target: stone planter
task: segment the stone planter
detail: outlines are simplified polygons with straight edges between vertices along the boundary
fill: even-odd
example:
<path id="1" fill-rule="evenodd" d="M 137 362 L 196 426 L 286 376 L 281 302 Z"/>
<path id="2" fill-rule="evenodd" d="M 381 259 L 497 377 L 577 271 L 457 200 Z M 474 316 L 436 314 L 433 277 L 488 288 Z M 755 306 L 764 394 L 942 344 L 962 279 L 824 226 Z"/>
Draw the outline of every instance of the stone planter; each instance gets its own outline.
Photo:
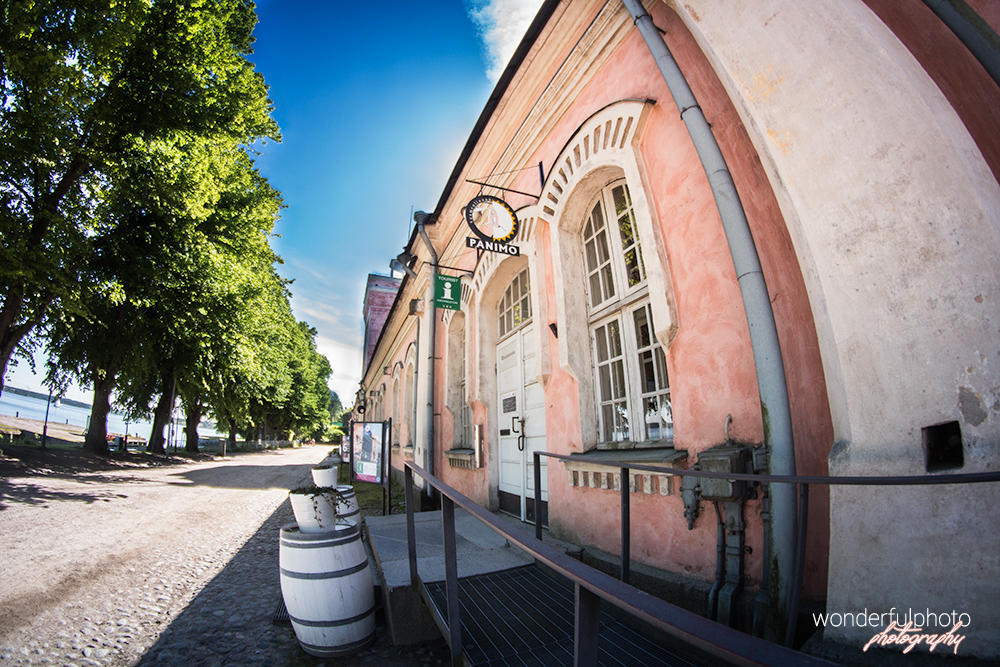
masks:
<path id="1" fill-rule="evenodd" d="M 338 518 L 338 497 L 337 490 L 331 487 L 321 487 L 315 486 L 296 489 L 289 492 L 289 496 L 299 531 L 303 533 L 320 533 L 336 530 Z"/>
<path id="2" fill-rule="evenodd" d="M 316 486 L 321 487 L 333 487 L 337 486 L 339 469 L 339 462 L 335 465 L 328 459 L 327 459 L 312 468 L 311 472 L 313 480 Z"/>

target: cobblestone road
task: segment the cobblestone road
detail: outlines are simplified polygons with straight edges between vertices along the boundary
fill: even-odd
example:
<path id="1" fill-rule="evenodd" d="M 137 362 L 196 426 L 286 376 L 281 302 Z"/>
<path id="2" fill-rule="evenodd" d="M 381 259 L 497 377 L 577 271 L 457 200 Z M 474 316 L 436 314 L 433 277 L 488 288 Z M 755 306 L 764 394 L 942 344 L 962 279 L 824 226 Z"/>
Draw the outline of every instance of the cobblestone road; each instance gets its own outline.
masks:
<path id="1" fill-rule="evenodd" d="M 293 667 L 383 665 L 394 667 L 422 667 L 450 662 L 443 639 L 424 646 L 394 648 L 381 630 L 375 646 L 350 658 L 323 661 L 306 655 L 298 646 L 290 626 L 271 623 L 280 595 L 278 568 L 279 527 L 294 520 L 286 496 L 287 489 L 308 478 L 309 468 L 327 453 L 319 448 L 237 456 L 231 459 L 154 468 L 66 475 L 57 466 L 7 469 L 0 485 L 0 531 L 7 542 L 0 554 L 0 666 L 36 664 L 121 667 L 135 665 Z M 108 539 L 107 532 L 120 531 L 117 542 Z M 54 535 L 64 535 L 63 544 L 51 544 Z M 35 530 L 23 527 L 33 515 Z"/>

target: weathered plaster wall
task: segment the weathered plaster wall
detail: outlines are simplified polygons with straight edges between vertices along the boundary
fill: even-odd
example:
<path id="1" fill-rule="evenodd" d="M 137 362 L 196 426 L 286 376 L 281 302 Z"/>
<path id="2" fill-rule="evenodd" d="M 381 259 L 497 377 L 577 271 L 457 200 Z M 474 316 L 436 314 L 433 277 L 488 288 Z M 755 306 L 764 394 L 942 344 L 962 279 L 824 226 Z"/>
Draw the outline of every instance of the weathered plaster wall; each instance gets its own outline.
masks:
<path id="1" fill-rule="evenodd" d="M 1000 431 L 1000 279 L 997 268 L 1000 190 L 982 150 L 939 86 L 909 50 L 865 4 L 848 0 L 786 1 L 725 6 L 710 0 L 693 0 L 678 9 L 733 98 L 774 189 L 805 277 L 820 341 L 837 445 L 830 457 L 831 475 L 922 474 L 925 470 L 921 428 L 954 420 L 962 426 L 966 472 L 994 468 Z M 889 611 L 890 607 L 968 612 L 978 626 L 963 646 L 982 655 L 1000 653 L 1000 620 L 993 602 L 1000 594 L 997 532 L 981 520 L 1000 499 L 1000 489 L 994 485 L 960 489 L 937 487 L 920 490 L 839 489 L 832 494 L 828 611 Z M 870 638 L 870 628 L 829 630 L 827 634 L 851 641 Z"/>
<path id="2" fill-rule="evenodd" d="M 734 415 L 731 433 L 735 440 L 760 443 L 762 430 L 756 380 L 745 317 L 729 251 L 704 172 L 663 81 L 638 34 L 630 35 L 592 79 L 538 149 L 535 159 L 550 161 L 589 115 L 618 99 L 656 99 L 641 145 L 644 182 L 666 250 L 680 327 L 668 353 L 675 421 L 675 443 L 692 454 L 723 441 L 726 414 Z M 667 27 L 668 36 L 718 134 L 741 192 L 749 193 L 745 203 L 758 241 L 775 304 L 789 376 L 801 470 L 824 475 L 832 434 L 824 390 L 823 372 L 807 294 L 781 214 L 760 163 L 721 84 L 682 24 L 664 7 L 652 7 L 658 23 Z M 688 533 L 680 499 L 656 497 L 640 500 L 648 506 L 649 525 L 633 527 L 633 557 L 656 566 L 709 578 L 714 572 L 714 517 L 700 519 L 694 533 Z M 611 492 L 568 487 L 564 472 L 553 466 L 550 516 L 556 529 L 580 541 L 614 552 L 618 549 L 617 501 L 608 500 Z M 579 415 L 579 392 L 563 371 L 553 373 L 549 386 L 549 440 L 556 452 L 579 452 L 578 429 L 561 422 L 564 415 Z M 806 591 L 815 596 L 825 590 L 827 505 L 822 491 L 814 499 Z M 759 555 L 759 517 L 749 509 L 750 539 Z M 579 287 L 553 284 L 549 289 L 550 299 L 557 291 Z M 760 578 L 755 556 L 748 565 L 752 577 Z M 656 256 L 644 246 L 647 264 Z"/>

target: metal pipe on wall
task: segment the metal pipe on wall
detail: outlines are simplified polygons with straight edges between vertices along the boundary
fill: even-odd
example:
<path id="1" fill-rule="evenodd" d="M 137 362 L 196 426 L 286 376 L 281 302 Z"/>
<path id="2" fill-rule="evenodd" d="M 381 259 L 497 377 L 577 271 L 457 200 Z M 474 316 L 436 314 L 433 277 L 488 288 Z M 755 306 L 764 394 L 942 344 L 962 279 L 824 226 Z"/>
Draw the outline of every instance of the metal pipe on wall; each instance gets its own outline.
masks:
<path id="1" fill-rule="evenodd" d="M 416 211 L 413 217 L 420 235 L 431 256 L 430 268 L 431 276 L 430 280 L 431 298 L 428 305 L 429 335 L 428 345 L 429 349 L 428 358 L 427 436 L 427 452 L 426 469 L 431 475 L 435 474 L 434 457 L 434 417 L 436 334 L 436 312 L 433 300 L 438 261 L 438 256 L 425 230 L 425 225 L 430 219 L 431 215 L 423 211 Z"/>
<path id="2" fill-rule="evenodd" d="M 717 558 L 715 580 L 708 599 L 708 617 L 712 620 L 718 620 L 718 596 L 723 585 L 726 572 L 726 563 L 725 556 L 726 552 L 725 537 L 725 525 L 718 501 L 713 502 L 717 518 Z"/>
<path id="3" fill-rule="evenodd" d="M 963 43 L 981 64 L 995 82 L 1000 86 L 1000 36 L 967 4 L 961 0 L 922 0 Z"/>
<path id="4" fill-rule="evenodd" d="M 796 475 L 791 416 L 786 380 L 774 315 L 755 244 L 744 209 L 724 157 L 694 94 L 656 26 L 639 0 L 622 0 L 655 60 L 675 102 L 700 158 L 714 195 L 735 268 L 747 318 L 755 363 L 763 418 L 765 444 L 768 450 L 768 473 L 775 475 Z M 779 484 L 772 487 L 770 562 L 764 564 L 770 571 L 768 638 L 782 642 L 788 622 L 794 571 L 797 517 L 796 497 L 791 485 Z"/>

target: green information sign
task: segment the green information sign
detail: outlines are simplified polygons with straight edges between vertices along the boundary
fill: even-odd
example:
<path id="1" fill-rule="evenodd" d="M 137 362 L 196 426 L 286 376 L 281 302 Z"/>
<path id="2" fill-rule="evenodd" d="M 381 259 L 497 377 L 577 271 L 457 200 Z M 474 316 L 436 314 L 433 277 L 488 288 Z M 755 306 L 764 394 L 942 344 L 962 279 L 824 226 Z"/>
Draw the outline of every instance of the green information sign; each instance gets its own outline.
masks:
<path id="1" fill-rule="evenodd" d="M 461 290 L 461 278 L 437 274 L 435 282 L 435 291 L 434 306 L 437 308 L 442 308 L 454 310 L 461 310 L 460 298 Z"/>

